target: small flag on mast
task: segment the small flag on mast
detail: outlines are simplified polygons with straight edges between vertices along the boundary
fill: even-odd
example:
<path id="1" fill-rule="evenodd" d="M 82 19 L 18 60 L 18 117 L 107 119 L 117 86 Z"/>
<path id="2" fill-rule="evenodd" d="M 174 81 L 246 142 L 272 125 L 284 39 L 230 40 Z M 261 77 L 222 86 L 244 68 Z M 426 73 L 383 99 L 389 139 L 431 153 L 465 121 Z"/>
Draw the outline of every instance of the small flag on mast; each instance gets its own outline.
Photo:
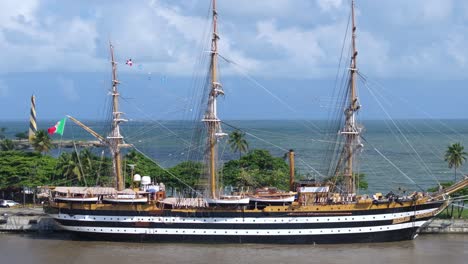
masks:
<path id="1" fill-rule="evenodd" d="M 126 64 L 130 66 L 134 65 L 133 64 L 133 62 L 131 58 L 129 59 L 127 59 Z"/>
<path id="2" fill-rule="evenodd" d="M 55 134 L 59 134 L 63 136 L 64 129 L 66 121 L 66 118 L 64 118 L 62 119 L 56 123 L 56 125 L 49 128 L 48 129 L 48 133 L 51 135 Z"/>

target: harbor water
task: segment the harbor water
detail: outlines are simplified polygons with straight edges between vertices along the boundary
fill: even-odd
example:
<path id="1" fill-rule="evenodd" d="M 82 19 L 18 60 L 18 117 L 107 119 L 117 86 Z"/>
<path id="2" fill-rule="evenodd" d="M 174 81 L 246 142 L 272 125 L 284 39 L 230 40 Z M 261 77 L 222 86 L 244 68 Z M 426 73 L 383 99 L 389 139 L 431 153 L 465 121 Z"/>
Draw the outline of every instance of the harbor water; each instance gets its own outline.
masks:
<path id="1" fill-rule="evenodd" d="M 410 263 L 433 264 L 448 263 L 452 264 L 465 263 L 468 256 L 468 235 L 464 234 L 442 235 L 421 235 L 412 241 L 385 243 L 337 245 L 273 245 L 251 244 L 232 245 L 228 244 L 182 244 L 144 243 L 101 242 L 93 241 L 77 241 L 69 234 L 51 234 L 47 235 L 31 234 L 0 234 L 0 255 L 1 263 L 23 263 L 46 264 L 56 263 L 79 264 L 88 263 L 111 264 L 130 263 L 134 264 L 143 263 L 189 263 L 193 264 L 198 263 L 251 263 L 260 264 L 283 263 L 358 263 L 362 264 L 373 263 Z"/>

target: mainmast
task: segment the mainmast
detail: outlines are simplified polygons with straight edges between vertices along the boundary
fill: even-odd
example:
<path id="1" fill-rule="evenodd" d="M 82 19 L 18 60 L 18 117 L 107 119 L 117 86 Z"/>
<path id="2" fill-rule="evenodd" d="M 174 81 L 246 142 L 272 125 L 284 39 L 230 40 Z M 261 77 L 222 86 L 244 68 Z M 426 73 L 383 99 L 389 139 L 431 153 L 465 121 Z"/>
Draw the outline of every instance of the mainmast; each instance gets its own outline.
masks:
<path id="1" fill-rule="evenodd" d="M 112 156 L 113 164 L 113 168 L 116 181 L 116 187 L 118 191 L 124 190 L 125 186 L 123 177 L 122 166 L 122 159 L 120 149 L 123 145 L 123 137 L 120 133 L 120 129 L 119 124 L 127 120 L 121 118 L 122 112 L 119 112 L 119 103 L 118 99 L 119 95 L 118 88 L 119 81 L 118 81 L 116 72 L 117 64 L 114 59 L 114 53 L 113 46 L 114 45 L 110 44 L 111 61 L 112 69 L 112 90 L 111 94 L 112 98 L 112 126 L 110 134 L 107 138 L 109 142 L 109 145 Z"/>
<path id="2" fill-rule="evenodd" d="M 217 96 L 224 93 L 221 85 L 218 81 L 217 73 L 218 51 L 217 42 L 219 38 L 217 31 L 217 21 L 216 0 L 212 0 L 213 31 L 211 45 L 211 61 L 210 65 L 211 75 L 211 89 L 209 94 L 207 110 L 202 121 L 205 122 L 207 129 L 207 144 L 209 153 L 208 157 L 209 163 L 210 187 L 210 194 L 211 198 L 216 198 L 216 194 L 217 150 L 217 139 L 225 135 L 221 130 L 220 121 L 217 116 Z"/>
<path id="3" fill-rule="evenodd" d="M 345 144 L 343 153 L 344 163 L 344 170 L 343 174 L 344 178 L 344 192 L 350 194 L 355 193 L 356 189 L 353 168 L 356 150 L 361 147 L 359 135 L 360 135 L 360 130 L 357 126 L 356 121 L 356 114 L 360 107 L 358 100 L 356 87 L 357 63 L 357 56 L 358 54 L 355 41 L 356 37 L 355 10 L 355 5 L 354 0 L 352 0 L 352 53 L 350 67 L 350 71 L 349 92 L 348 96 L 349 100 L 349 104 L 345 111 L 345 124 L 341 133 L 345 138 Z"/>

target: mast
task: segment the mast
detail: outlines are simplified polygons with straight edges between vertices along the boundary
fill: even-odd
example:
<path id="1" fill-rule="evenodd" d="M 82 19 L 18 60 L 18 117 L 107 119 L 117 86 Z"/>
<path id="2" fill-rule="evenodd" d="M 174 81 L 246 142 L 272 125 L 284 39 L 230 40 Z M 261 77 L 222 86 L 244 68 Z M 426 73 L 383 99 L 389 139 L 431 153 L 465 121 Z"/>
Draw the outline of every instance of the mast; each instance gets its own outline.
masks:
<path id="1" fill-rule="evenodd" d="M 113 167 L 114 174 L 116 181 L 116 187 L 118 191 L 124 190 L 125 186 L 123 177 L 122 166 L 122 159 L 120 149 L 123 144 L 123 137 L 120 133 L 120 123 L 127 121 L 121 118 L 122 112 L 119 112 L 119 103 L 118 99 L 119 97 L 118 86 L 119 82 L 116 73 L 117 65 L 114 59 L 114 51 L 113 46 L 110 42 L 110 48 L 112 71 L 112 90 L 111 94 L 112 98 L 112 125 L 110 134 L 107 138 L 109 142 L 109 147 L 112 155 Z"/>
<path id="2" fill-rule="evenodd" d="M 345 125 L 341 133 L 345 138 L 345 144 L 343 153 L 344 155 L 344 170 L 343 174 L 344 178 L 344 192 L 350 194 L 355 193 L 356 189 L 353 169 L 355 156 L 354 153 L 357 148 L 361 147 L 359 135 L 361 130 L 357 127 L 356 120 L 356 114 L 360 107 L 358 100 L 356 84 L 357 66 L 357 57 L 358 53 L 356 47 L 356 41 L 355 6 L 354 0 L 352 0 L 352 5 L 351 9 L 352 15 L 352 53 L 350 67 L 350 73 L 349 92 L 348 96 L 349 100 L 349 104 L 345 111 Z"/>
<path id="3" fill-rule="evenodd" d="M 224 93 L 221 85 L 218 81 L 217 71 L 218 53 L 218 49 L 217 42 L 219 38 L 217 31 L 217 21 L 216 0 L 212 0 L 212 9 L 213 31 L 211 45 L 211 60 L 210 64 L 211 76 L 211 90 L 209 94 L 207 110 L 202 121 L 205 122 L 207 129 L 207 139 L 209 167 L 210 185 L 210 194 L 211 198 L 216 198 L 216 187 L 217 153 L 217 139 L 225 135 L 221 130 L 220 121 L 217 116 L 217 96 Z"/>

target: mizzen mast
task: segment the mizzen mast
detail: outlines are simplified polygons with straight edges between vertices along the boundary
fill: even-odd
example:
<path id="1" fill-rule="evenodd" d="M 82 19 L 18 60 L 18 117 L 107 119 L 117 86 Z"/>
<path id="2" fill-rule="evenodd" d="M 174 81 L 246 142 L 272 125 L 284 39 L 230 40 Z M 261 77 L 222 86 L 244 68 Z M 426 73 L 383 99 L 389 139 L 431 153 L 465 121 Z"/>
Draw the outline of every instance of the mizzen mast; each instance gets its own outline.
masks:
<path id="1" fill-rule="evenodd" d="M 216 0 L 212 0 L 212 9 L 213 31 L 211 45 L 211 64 L 210 62 L 211 88 L 209 94 L 207 110 L 202 121 L 205 122 L 207 129 L 207 139 L 209 167 L 210 185 L 210 194 L 211 198 L 216 198 L 217 178 L 216 180 L 217 164 L 217 139 L 227 134 L 221 132 L 220 120 L 217 116 L 217 96 L 224 93 L 221 85 L 218 81 L 217 71 L 218 63 L 218 47 L 217 42 L 219 38 L 217 31 L 217 21 Z"/>
<path id="2" fill-rule="evenodd" d="M 344 179 L 344 187 L 343 191 L 348 194 L 352 194 L 356 192 L 355 179 L 353 168 L 355 160 L 355 152 L 362 146 L 360 142 L 360 129 L 357 125 L 356 120 L 356 114 L 360 107 L 358 100 L 356 84 L 357 70 L 357 57 L 358 53 L 356 47 L 356 41 L 355 6 L 354 0 L 352 0 L 352 18 L 352 51 L 350 67 L 350 71 L 349 92 L 348 97 L 349 99 L 347 108 L 345 110 L 345 123 L 341 133 L 345 138 L 345 145 L 342 154 L 342 158 L 344 162 L 344 169 L 343 173 Z"/>

